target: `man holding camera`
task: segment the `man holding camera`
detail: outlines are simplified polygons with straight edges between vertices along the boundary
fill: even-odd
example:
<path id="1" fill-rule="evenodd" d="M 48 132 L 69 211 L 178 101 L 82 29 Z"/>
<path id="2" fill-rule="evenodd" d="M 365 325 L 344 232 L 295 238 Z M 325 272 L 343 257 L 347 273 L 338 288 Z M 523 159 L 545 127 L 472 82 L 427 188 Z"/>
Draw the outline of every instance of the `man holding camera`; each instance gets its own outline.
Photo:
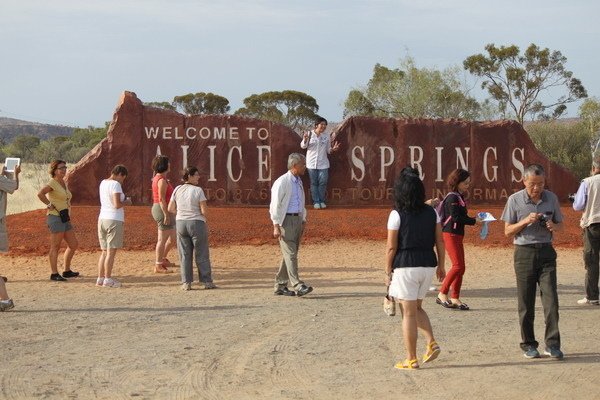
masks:
<path id="1" fill-rule="evenodd" d="M 599 260 L 600 246 L 600 156 L 595 155 L 592 164 L 591 176 L 582 180 L 574 199 L 573 206 L 574 210 L 583 212 L 580 224 L 583 230 L 584 260 L 586 272 L 585 281 L 585 285 L 586 297 L 576 302 L 581 305 L 600 305 L 599 294 L 599 269 L 600 264 Z"/>
<path id="2" fill-rule="evenodd" d="M 9 172 L 6 170 L 6 166 L 3 166 L 0 176 L 0 252 L 8 252 L 8 235 L 6 227 L 6 221 L 7 197 L 9 193 L 11 194 L 19 188 L 19 183 L 20 165 L 16 165 L 13 171 Z M 4 277 L 0 277 L 0 312 L 14 308 L 14 302 L 8 295 L 5 284 L 6 278 Z"/>
<path id="3" fill-rule="evenodd" d="M 559 307 L 557 291 L 556 259 L 557 255 L 552 245 L 553 233 L 562 230 L 563 218 L 557 196 L 544 188 L 545 184 L 545 173 L 542 165 L 532 164 L 525 169 L 523 179 L 525 189 L 515 193 L 509 197 L 501 218 L 505 223 L 505 235 L 514 238 L 514 265 L 518 296 L 518 310 L 522 341 L 520 345 L 526 358 L 539 358 L 538 343 L 535 339 L 534 326 L 536 291 L 539 285 L 545 320 L 545 354 L 556 359 L 563 359 L 563 354 L 560 348 L 560 335 L 558 326 L 559 316 Z"/>

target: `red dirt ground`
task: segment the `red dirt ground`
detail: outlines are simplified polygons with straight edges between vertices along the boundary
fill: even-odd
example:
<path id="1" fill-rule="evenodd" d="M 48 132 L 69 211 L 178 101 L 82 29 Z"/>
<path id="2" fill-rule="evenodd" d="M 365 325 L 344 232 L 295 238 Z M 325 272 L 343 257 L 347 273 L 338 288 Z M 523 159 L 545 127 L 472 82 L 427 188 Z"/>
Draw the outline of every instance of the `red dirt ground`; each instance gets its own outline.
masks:
<path id="1" fill-rule="evenodd" d="M 386 223 L 390 208 L 341 208 L 331 207 L 324 210 L 309 210 L 307 228 L 305 232 L 304 243 L 314 243 L 339 239 L 373 240 L 384 241 L 386 237 Z M 267 207 L 220 208 L 209 208 L 208 221 L 210 246 L 218 246 L 236 244 L 262 245 L 276 242 L 271 236 L 272 228 Z M 45 221 L 45 209 L 7 216 L 10 247 L 10 255 L 40 255 L 47 254 L 49 249 L 49 236 Z M 134 206 L 126 208 L 125 236 L 126 250 L 153 250 L 156 239 L 156 226 L 150 214 L 150 206 Z M 79 248 L 83 251 L 95 251 L 99 248 L 96 230 L 96 226 L 99 207 L 89 206 L 75 206 L 72 210 L 72 220 L 79 242 Z M 580 213 L 565 205 L 562 209 L 565 220 L 565 230 L 557 235 L 553 243 L 559 247 L 581 247 L 581 231 L 579 227 Z M 511 246 L 511 240 L 503 236 L 503 221 L 491 223 L 489 236 L 484 240 L 480 240 L 477 228 L 467 228 L 465 242 L 480 246 L 499 247 Z M 503 206 L 474 206 L 470 211 L 471 216 L 478 211 L 489 211 L 498 219 L 503 211 Z"/>

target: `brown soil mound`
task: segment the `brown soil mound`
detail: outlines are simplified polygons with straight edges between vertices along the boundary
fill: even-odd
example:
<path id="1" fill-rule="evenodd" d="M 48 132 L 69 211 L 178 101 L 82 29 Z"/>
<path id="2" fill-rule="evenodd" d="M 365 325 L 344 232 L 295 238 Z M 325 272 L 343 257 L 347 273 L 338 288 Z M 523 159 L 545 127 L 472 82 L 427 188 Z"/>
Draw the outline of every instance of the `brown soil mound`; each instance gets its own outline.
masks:
<path id="1" fill-rule="evenodd" d="M 386 240 L 386 225 L 389 208 L 339 208 L 331 207 L 324 210 L 309 210 L 304 242 L 315 243 L 338 239 Z M 271 236 L 272 230 L 267 208 L 224 208 L 214 207 L 209 210 L 208 221 L 210 246 L 238 244 L 260 245 L 274 242 Z M 49 236 L 45 221 L 45 210 L 36 210 L 28 212 L 10 215 L 7 219 L 10 241 L 10 255 L 42 255 L 47 253 L 49 248 Z M 149 207 L 133 206 L 126 209 L 126 249 L 152 250 L 156 242 L 156 226 L 151 216 Z M 98 245 L 96 225 L 99 208 L 92 206 L 75 206 L 72 211 L 72 221 L 79 241 L 80 251 L 94 251 L 98 249 Z M 565 219 L 565 230 L 555 236 L 555 244 L 560 247 L 581 247 L 581 231 L 579 227 L 580 213 L 573 211 L 571 207 L 565 205 L 562 209 Z M 511 240 L 503 236 L 503 221 L 491 223 L 489 236 L 484 240 L 480 240 L 477 228 L 468 229 L 464 242 L 482 246 L 503 247 L 511 245 Z M 503 206 L 483 206 L 470 211 L 472 216 L 475 211 L 487 211 L 499 218 L 503 210 Z"/>

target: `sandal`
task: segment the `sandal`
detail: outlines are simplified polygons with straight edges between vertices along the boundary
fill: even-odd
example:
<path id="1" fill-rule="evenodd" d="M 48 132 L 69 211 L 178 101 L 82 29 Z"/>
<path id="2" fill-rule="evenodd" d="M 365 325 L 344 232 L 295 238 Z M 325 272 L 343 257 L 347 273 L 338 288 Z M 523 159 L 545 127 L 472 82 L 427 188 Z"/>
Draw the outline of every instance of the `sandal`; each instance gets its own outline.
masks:
<path id="1" fill-rule="evenodd" d="M 154 270 L 154 273 L 163 273 L 161 274 L 167 273 L 171 273 L 172 271 L 167 268 L 163 263 L 156 263 Z"/>
<path id="2" fill-rule="evenodd" d="M 450 300 L 452 303 L 454 308 L 456 308 L 460 310 L 468 310 L 470 309 L 469 306 L 458 299 L 452 299 Z"/>
<path id="3" fill-rule="evenodd" d="M 162 264 L 165 268 L 170 267 L 175 267 L 175 264 L 171 263 L 169 259 L 167 258 L 163 258 L 162 263 Z"/>
<path id="4" fill-rule="evenodd" d="M 443 306 L 445 308 L 456 308 L 456 305 L 450 301 L 448 300 L 444 301 L 442 300 L 438 297 L 436 297 L 436 303 Z"/>
<path id="5" fill-rule="evenodd" d="M 418 360 L 416 359 L 408 360 L 410 359 L 405 359 L 404 361 L 400 362 L 398 362 L 395 366 L 396 369 L 418 369 L 419 367 Z"/>
<path id="6" fill-rule="evenodd" d="M 436 341 L 432 341 L 427 345 L 427 349 L 425 354 L 423 355 L 422 359 L 423 363 L 426 363 L 434 360 L 437 358 L 441 351 L 440 347 L 437 343 Z"/>

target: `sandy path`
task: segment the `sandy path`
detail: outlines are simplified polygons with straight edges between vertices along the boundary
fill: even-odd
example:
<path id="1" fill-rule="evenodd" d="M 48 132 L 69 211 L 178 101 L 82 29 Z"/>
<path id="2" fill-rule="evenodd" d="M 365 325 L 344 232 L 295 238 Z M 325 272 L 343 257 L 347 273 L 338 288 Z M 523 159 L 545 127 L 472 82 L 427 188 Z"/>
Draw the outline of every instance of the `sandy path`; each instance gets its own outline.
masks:
<path id="1" fill-rule="evenodd" d="M 566 398 L 598 399 L 598 384 L 594 382 L 600 360 L 597 329 L 600 318 L 600 307 L 582 307 L 575 304 L 582 292 L 583 272 L 580 249 L 559 249 L 559 292 L 561 304 L 561 330 L 566 358 L 563 362 L 524 359 L 518 347 L 519 339 L 511 249 L 468 247 L 464 297 L 473 309 L 468 312 L 442 309 L 429 298 L 425 302 L 442 352 L 439 359 L 417 371 L 398 371 L 392 367 L 404 354 L 399 317 L 386 317 L 381 310 L 383 241 L 334 241 L 304 246 L 301 250 L 301 276 L 315 287 L 315 292 L 301 299 L 272 296 L 272 284 L 279 253 L 274 245 L 252 246 L 224 246 L 211 250 L 215 279 L 221 289 L 180 291 L 178 275 L 160 276 L 147 273 L 152 262 L 152 252 L 123 251 L 117 256 L 116 276 L 125 283 L 122 289 L 94 288 L 96 253 L 78 253 L 76 266 L 86 277 L 63 283 L 49 282 L 45 257 L 3 257 L 2 273 L 10 277 L 8 288 L 18 307 L 1 315 L 0 398 L 11 399 L 39 398 L 57 399 L 74 398 L 248 399 L 399 398 Z M 543 333 L 543 316 L 538 306 L 536 325 L 538 340 Z"/>

